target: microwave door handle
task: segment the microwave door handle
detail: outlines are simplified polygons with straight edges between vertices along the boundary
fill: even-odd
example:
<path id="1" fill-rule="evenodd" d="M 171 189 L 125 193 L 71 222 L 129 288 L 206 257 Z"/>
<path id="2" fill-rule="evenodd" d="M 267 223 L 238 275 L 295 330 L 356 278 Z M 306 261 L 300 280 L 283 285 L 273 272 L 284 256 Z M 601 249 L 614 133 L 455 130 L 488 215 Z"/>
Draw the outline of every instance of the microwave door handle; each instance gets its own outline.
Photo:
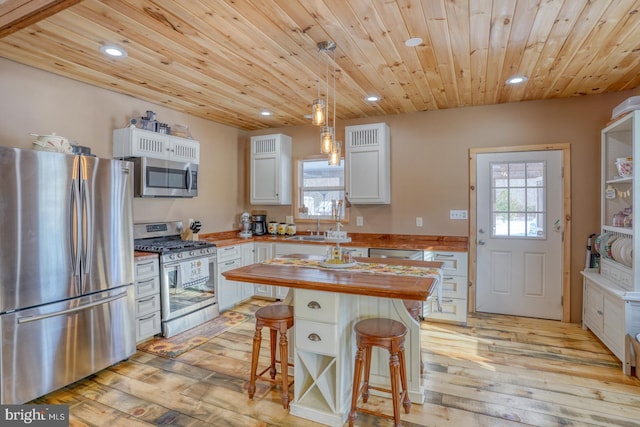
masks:
<path id="1" fill-rule="evenodd" d="M 193 179 L 192 177 L 191 168 L 188 166 L 186 170 L 186 179 L 185 181 L 187 190 L 190 191 L 191 191 L 192 187 L 192 183 Z"/>

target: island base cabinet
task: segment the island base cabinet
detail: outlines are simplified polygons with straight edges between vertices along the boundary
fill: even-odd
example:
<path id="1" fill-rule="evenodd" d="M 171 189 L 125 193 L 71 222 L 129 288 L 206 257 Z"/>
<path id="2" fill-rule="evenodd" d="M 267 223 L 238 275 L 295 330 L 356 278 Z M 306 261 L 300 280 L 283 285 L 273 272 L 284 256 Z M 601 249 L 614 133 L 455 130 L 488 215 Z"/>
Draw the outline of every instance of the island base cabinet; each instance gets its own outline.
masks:
<path id="1" fill-rule="evenodd" d="M 356 348 L 353 330 L 355 323 L 365 318 L 380 317 L 402 321 L 409 329 L 405 343 L 406 370 L 409 396 L 412 403 L 424 404 L 424 389 L 421 383 L 420 366 L 420 324 L 410 316 L 401 300 L 300 289 L 294 289 L 295 336 L 294 375 L 294 400 L 290 405 L 290 414 L 326 425 L 337 427 L 343 426 L 348 416 L 352 394 L 354 361 Z M 385 349 L 373 348 L 369 383 L 373 386 L 389 389 L 389 354 Z M 375 389 L 371 389 L 371 395 L 380 394 Z"/>

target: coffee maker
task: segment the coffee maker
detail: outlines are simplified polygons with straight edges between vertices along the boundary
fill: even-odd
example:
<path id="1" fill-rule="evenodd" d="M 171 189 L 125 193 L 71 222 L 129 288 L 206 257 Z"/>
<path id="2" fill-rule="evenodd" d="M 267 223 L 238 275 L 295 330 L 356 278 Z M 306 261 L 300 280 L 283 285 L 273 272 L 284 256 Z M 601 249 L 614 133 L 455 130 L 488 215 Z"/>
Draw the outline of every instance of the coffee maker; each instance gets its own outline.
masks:
<path id="1" fill-rule="evenodd" d="M 266 215 L 259 214 L 255 214 L 251 216 L 252 224 L 252 231 L 254 235 L 262 235 L 266 234 L 267 230 L 266 221 Z"/>

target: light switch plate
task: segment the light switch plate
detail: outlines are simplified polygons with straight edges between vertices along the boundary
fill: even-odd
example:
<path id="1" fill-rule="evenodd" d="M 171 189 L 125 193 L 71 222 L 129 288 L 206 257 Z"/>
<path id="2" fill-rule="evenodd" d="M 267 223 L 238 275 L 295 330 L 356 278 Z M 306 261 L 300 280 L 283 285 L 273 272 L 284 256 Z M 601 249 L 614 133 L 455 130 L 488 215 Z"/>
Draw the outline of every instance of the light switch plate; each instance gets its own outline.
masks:
<path id="1" fill-rule="evenodd" d="M 416 217 L 416 227 L 423 227 L 423 218 L 421 217 Z"/>
<path id="2" fill-rule="evenodd" d="M 468 211 L 466 210 L 450 210 L 450 219 L 455 220 L 467 220 L 468 218 Z"/>
<path id="3" fill-rule="evenodd" d="M 363 216 L 356 216 L 356 226 L 363 226 Z"/>

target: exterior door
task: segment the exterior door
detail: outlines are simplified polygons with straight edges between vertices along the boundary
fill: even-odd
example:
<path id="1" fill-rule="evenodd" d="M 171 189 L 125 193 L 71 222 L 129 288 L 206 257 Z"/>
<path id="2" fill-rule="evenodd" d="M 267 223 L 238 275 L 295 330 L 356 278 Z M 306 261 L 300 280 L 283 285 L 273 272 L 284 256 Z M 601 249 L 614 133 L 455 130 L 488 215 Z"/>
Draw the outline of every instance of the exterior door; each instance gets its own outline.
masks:
<path id="1" fill-rule="evenodd" d="M 563 240 L 563 199 L 562 150 L 545 150 L 478 154 L 476 171 L 477 199 L 476 243 L 476 311 L 561 320 L 563 312 L 562 298 Z"/>

